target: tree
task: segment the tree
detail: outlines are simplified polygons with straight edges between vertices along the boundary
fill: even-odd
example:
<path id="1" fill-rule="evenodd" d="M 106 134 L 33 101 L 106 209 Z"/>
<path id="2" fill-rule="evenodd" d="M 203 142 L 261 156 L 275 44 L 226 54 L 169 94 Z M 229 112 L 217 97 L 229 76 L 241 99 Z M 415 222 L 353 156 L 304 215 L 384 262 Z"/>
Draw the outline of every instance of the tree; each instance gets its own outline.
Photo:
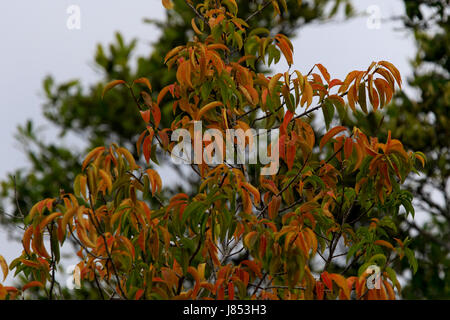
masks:
<path id="1" fill-rule="evenodd" d="M 402 235 L 412 237 L 411 248 L 415 251 L 418 258 L 418 270 L 403 291 L 404 297 L 410 299 L 441 299 L 450 297 L 449 285 L 450 279 L 444 270 L 449 269 L 450 233 L 450 147 L 449 114 L 450 96 L 449 77 L 450 67 L 449 60 L 450 44 L 448 18 L 448 1 L 415 1 L 405 0 L 406 14 L 402 19 L 407 30 L 414 34 L 418 50 L 415 59 L 411 62 L 415 72 L 409 82 L 415 94 L 410 96 L 403 92 L 398 93 L 384 115 L 374 113 L 368 117 L 358 116 L 355 122 L 348 122 L 347 125 L 357 125 L 371 133 L 377 132 L 386 138 L 389 130 L 402 141 L 406 148 L 416 148 L 424 152 L 428 160 L 422 174 L 410 176 L 405 182 L 405 186 L 413 195 L 415 200 L 413 204 L 417 210 L 430 216 L 422 226 L 400 215 L 396 221 Z M 395 269 L 402 273 L 410 267 L 404 264 L 398 264 Z M 383 116 L 383 127 L 378 130 L 378 124 Z"/>
<path id="2" fill-rule="evenodd" d="M 42 84 L 47 100 L 43 107 L 44 117 L 59 129 L 61 137 L 73 135 L 87 142 L 87 149 L 79 151 L 56 141 L 44 142 L 36 130 L 36 125 L 31 119 L 19 129 L 17 136 L 25 151 L 29 162 L 29 167 L 16 170 L 8 175 L 8 179 L 2 182 L 0 223 L 15 231 L 17 223 L 23 223 L 22 211 L 28 211 L 32 205 L 44 197 L 51 197 L 61 189 L 70 191 L 72 178 L 77 175 L 84 152 L 102 144 L 114 142 L 133 148 L 138 137 L 136 127 L 144 127 L 138 114 L 134 113 L 133 102 L 129 100 L 127 90 L 117 90 L 111 93 L 103 101 L 101 94 L 105 83 L 115 79 L 123 79 L 128 82 L 138 78 L 150 75 L 154 94 L 158 93 L 163 87 L 175 80 L 175 72 L 161 68 L 161 62 L 164 56 L 172 47 L 186 43 L 191 33 L 191 20 L 195 15 L 183 0 L 175 0 L 173 10 L 168 11 L 166 21 L 146 21 L 161 29 L 161 35 L 158 41 L 154 44 L 152 53 L 147 56 L 137 58 L 137 70 L 132 69 L 130 58 L 136 45 L 135 39 L 127 43 L 118 32 L 114 42 L 106 46 L 99 45 L 94 60 L 95 66 L 102 74 L 100 81 L 86 89 L 76 80 L 57 84 L 49 75 Z M 288 0 L 287 5 L 292 9 L 283 13 L 283 17 L 274 22 L 270 11 L 267 7 L 259 13 L 257 22 L 254 16 L 251 21 L 261 26 L 291 36 L 298 30 L 308 24 L 320 21 L 327 21 L 343 8 L 347 17 L 353 13 L 349 0 L 319 0 L 312 2 L 303 2 L 300 7 L 296 5 L 297 0 Z M 239 12 L 244 16 L 249 16 L 262 1 L 239 1 Z M 170 105 L 161 106 L 163 126 L 169 125 L 173 119 Z M 178 171 L 183 180 L 195 186 L 198 182 L 197 177 Z M 179 190 L 172 186 L 164 186 L 168 197 Z M 136 155 L 136 150 L 130 150 Z M 8 206 L 14 209 L 7 210 Z"/>
<path id="3" fill-rule="evenodd" d="M 411 239 L 397 239 L 393 221 L 399 214 L 401 206 L 411 209 L 411 194 L 399 188 L 409 173 L 426 162 L 421 152 L 405 151 L 401 142 L 388 134 L 384 144 L 355 127 L 351 129 L 341 125 L 329 128 L 336 110 L 343 121 L 348 107 L 355 113 L 357 105 L 365 112 L 370 104 L 375 111 L 389 103 L 397 85 L 401 87 L 401 77 L 396 67 L 386 61 L 372 62 L 366 70 L 350 72 L 343 81 L 332 78 L 324 66 L 318 63 L 306 75 L 291 70 L 268 77 L 256 69 L 257 62 L 269 65 L 283 57 L 291 67 L 293 47 L 287 35 L 252 24 L 252 18 L 271 5 L 275 18 L 288 11 L 285 1 L 271 1 L 246 17 L 241 17 L 235 0 L 194 2 L 186 0 L 186 5 L 196 14 L 191 20 L 194 36 L 184 45 L 175 46 L 165 55 L 164 62 L 176 74 L 176 80 L 152 96 L 152 83 L 144 76 L 131 81 L 113 80 L 104 87 L 102 97 L 118 88 L 126 90 L 145 126 L 136 143 L 136 151 L 146 162 L 140 166 L 129 150 L 114 143 L 97 146 L 87 154 L 73 184 L 73 193 L 61 190 L 58 196 L 49 197 L 36 203 L 25 217 L 24 252 L 8 266 L 0 259 L 3 271 L 14 270 L 28 281 L 22 288 L 0 287 L 0 298 L 14 298 L 31 288 L 42 288 L 52 300 L 55 296 L 55 271 L 60 260 L 59 249 L 69 239 L 78 244 L 79 261 L 74 274 L 76 282 L 93 283 L 102 298 L 147 299 L 191 298 L 238 299 L 394 299 L 401 289 L 391 264 L 406 257 L 414 270 L 417 266 L 413 251 L 407 247 Z M 160 197 L 163 182 L 151 163 L 157 163 L 157 149 L 173 158 L 192 155 L 176 150 L 193 150 L 194 158 L 189 165 L 201 183 L 191 196 L 181 191 L 167 201 Z M 305 117 L 321 109 L 328 132 L 319 139 Z M 169 105 L 174 114 L 171 123 L 163 124 L 161 105 Z M 259 150 L 260 162 L 245 161 L 246 151 Z M 169 0 L 163 0 L 164 7 L 171 9 L 174 4 Z"/>

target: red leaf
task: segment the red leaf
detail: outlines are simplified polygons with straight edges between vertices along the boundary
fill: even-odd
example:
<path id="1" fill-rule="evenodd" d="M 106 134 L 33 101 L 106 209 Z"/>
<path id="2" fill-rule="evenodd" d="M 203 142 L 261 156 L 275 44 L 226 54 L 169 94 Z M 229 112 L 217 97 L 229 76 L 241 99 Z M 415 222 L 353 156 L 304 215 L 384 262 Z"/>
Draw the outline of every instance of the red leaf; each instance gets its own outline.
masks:
<path id="1" fill-rule="evenodd" d="M 144 290 L 143 289 L 139 289 L 136 293 L 135 298 L 135 300 L 139 300 L 142 296 L 144 294 Z"/>
<path id="2" fill-rule="evenodd" d="M 150 120 L 150 110 L 146 110 L 144 111 L 140 111 L 140 113 L 145 123 L 148 124 Z"/>
<path id="3" fill-rule="evenodd" d="M 332 291 L 333 285 L 332 287 L 332 282 L 327 271 L 324 271 L 321 275 L 321 277 L 324 283 L 330 291 L 331 289 Z"/>

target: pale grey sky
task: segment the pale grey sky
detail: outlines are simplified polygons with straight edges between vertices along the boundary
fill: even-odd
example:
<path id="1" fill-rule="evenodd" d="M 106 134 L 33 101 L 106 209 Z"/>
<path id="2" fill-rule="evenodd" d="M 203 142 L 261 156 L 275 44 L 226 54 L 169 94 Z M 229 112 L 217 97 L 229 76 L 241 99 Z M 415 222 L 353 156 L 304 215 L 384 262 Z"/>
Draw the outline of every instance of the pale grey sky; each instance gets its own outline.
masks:
<path id="1" fill-rule="evenodd" d="M 127 42 L 136 36 L 140 41 L 136 53 L 144 55 L 149 52 L 149 44 L 157 39 L 158 31 L 153 27 L 142 22 L 143 18 L 155 18 L 164 19 L 164 11 L 160 0 L 113 1 L 109 0 L 16 0 L 0 2 L 0 40 L 3 48 L 0 61 L 0 125 L 2 157 L 0 159 L 0 179 L 4 178 L 8 172 L 27 165 L 26 160 L 14 138 L 16 127 L 31 117 L 38 125 L 47 125 L 41 114 L 41 106 L 43 101 L 42 80 L 49 73 L 59 82 L 80 78 L 83 84 L 94 83 L 99 77 L 92 67 L 93 57 L 97 43 L 107 44 L 112 40 L 115 31 L 120 31 Z M 412 72 L 408 60 L 416 54 L 412 36 L 393 29 L 401 24 L 390 22 L 382 22 L 380 30 L 367 28 L 367 17 L 360 17 L 344 23 L 317 24 L 303 28 L 294 41 L 294 68 L 306 73 L 316 63 L 321 63 L 327 67 L 332 77 L 341 78 L 354 69 L 366 69 L 372 61 L 387 60 L 395 64 L 405 79 Z M 383 19 L 404 13 L 403 0 L 358 0 L 353 2 L 358 11 L 363 12 L 371 5 L 378 5 Z M 4 231 L 0 229 L 0 252 L 9 263 L 22 250 L 20 244 L 8 240 Z M 78 5 L 81 10 L 81 30 L 69 30 L 66 25 L 69 15 L 66 11 L 70 5 Z M 54 139 L 55 129 L 44 130 L 44 136 L 49 140 Z M 281 71 L 287 69 L 283 59 L 276 69 Z M 66 143 L 77 144 L 76 140 L 70 140 Z M 6 283 L 12 283 L 10 274 Z"/>

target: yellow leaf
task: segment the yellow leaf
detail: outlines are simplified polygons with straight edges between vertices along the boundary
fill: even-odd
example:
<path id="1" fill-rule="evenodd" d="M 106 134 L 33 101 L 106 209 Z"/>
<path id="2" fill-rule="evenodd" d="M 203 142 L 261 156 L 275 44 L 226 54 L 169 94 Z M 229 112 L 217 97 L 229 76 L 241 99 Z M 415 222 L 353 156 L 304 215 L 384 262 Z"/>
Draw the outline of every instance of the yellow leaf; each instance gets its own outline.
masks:
<path id="1" fill-rule="evenodd" d="M 169 59 L 173 57 L 183 49 L 186 47 L 184 46 L 177 46 L 169 51 L 166 55 L 164 59 L 164 63 L 166 63 Z"/>
<path id="2" fill-rule="evenodd" d="M 279 80 L 283 75 L 280 73 L 279 73 L 275 75 L 270 79 L 268 86 L 269 91 L 270 95 L 273 95 L 273 90 L 274 92 L 275 87 Z"/>
<path id="3" fill-rule="evenodd" d="M 5 281 L 9 271 L 8 266 L 5 259 L 0 254 L 0 266 L 2 270 L 4 277 L 3 276 L 3 281 Z"/>
<path id="4" fill-rule="evenodd" d="M 105 150 L 105 147 L 98 147 L 96 148 L 95 148 L 89 152 L 82 164 L 82 170 L 83 172 L 85 168 L 90 161 L 94 158 L 96 158 L 99 154 Z"/>
<path id="5" fill-rule="evenodd" d="M 224 105 L 222 104 L 224 103 L 217 101 L 215 101 L 207 104 L 198 111 L 196 118 L 196 120 L 200 120 L 205 113 L 210 110 L 216 107 Z"/>
<path id="6" fill-rule="evenodd" d="M 199 28 L 197 26 L 195 22 L 195 18 L 192 18 L 191 23 L 193 29 L 195 33 L 199 35 L 203 34 Z"/>
<path id="7" fill-rule="evenodd" d="M 169 10 L 173 9 L 174 5 L 172 1 L 170 0 L 162 0 L 162 3 L 165 8 Z"/>
<path id="8" fill-rule="evenodd" d="M 59 212 L 55 212 L 47 216 L 42 220 L 40 224 L 40 228 L 41 230 L 45 228 L 48 224 L 56 218 L 63 215 Z"/>
<path id="9" fill-rule="evenodd" d="M 63 217 L 61 227 L 64 232 L 66 231 L 66 227 L 69 221 L 70 220 L 71 220 L 77 211 L 78 208 L 77 207 L 73 207 L 66 211 L 66 212 Z"/>
<path id="10" fill-rule="evenodd" d="M 132 154 L 126 149 L 122 147 L 119 147 L 117 151 L 125 157 L 130 166 L 130 169 L 133 170 L 138 169 L 139 167 L 136 163 L 134 158 Z"/>
<path id="11" fill-rule="evenodd" d="M 112 181 L 110 176 L 107 172 L 100 168 L 99 173 L 107 187 L 110 194 L 112 191 Z"/>
<path id="12" fill-rule="evenodd" d="M 312 102 L 313 96 L 313 91 L 312 87 L 308 81 L 307 80 L 305 75 L 304 84 L 304 91 L 302 92 L 301 105 L 303 106 L 305 103 L 306 101 L 306 107 L 310 106 Z"/>

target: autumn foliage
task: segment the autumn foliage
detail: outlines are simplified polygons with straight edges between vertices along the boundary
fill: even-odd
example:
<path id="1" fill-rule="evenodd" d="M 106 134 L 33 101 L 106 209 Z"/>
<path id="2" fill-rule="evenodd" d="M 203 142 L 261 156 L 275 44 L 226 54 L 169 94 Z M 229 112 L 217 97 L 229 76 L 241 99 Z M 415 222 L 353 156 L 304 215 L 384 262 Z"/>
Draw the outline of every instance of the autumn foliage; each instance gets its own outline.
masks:
<path id="1" fill-rule="evenodd" d="M 396 239 L 396 228 L 391 218 L 399 213 L 400 205 L 413 214 L 411 195 L 399 188 L 407 175 L 425 161 L 423 154 L 404 150 L 402 143 L 390 135 L 384 140 L 368 136 L 358 128 L 330 125 L 358 109 L 366 113 L 377 112 L 390 102 L 397 87 L 401 87 L 402 79 L 396 67 L 387 61 L 372 62 L 365 71 L 353 70 L 342 80 L 333 78 L 322 64 L 315 64 L 306 74 L 293 69 L 293 45 L 287 37 L 253 25 L 259 11 L 273 9 L 275 19 L 288 9 L 284 0 L 272 1 L 259 7 L 251 17 L 239 17 L 237 0 L 185 1 L 197 15 L 192 21 L 193 39 L 185 45 L 176 47 L 165 55 L 164 64 L 176 71 L 176 81 L 155 94 L 148 78 L 139 78 L 132 83 L 116 80 L 106 85 L 103 94 L 117 86 L 127 86 L 146 127 L 136 144 L 141 160 L 137 161 L 130 151 L 115 144 L 97 147 L 86 156 L 79 175 L 75 179 L 72 193 L 65 192 L 35 204 L 25 218 L 22 254 L 8 265 L 0 256 L 0 264 L 5 275 L 11 270 L 27 278 L 29 283 L 19 288 L 0 286 L 0 298 L 16 299 L 31 287 L 43 288 L 50 299 L 54 298 L 55 271 L 60 261 L 60 247 L 71 240 L 78 245 L 79 262 L 74 273 L 76 283 L 92 282 L 103 298 L 118 297 L 124 299 L 395 299 L 402 291 L 391 264 L 406 257 L 415 270 L 414 254 L 408 247 L 409 239 Z M 260 175 L 261 164 L 234 165 L 226 162 L 218 165 L 193 164 L 189 167 L 200 180 L 199 188 L 165 198 L 163 180 L 154 167 L 161 152 L 169 155 L 176 142 L 171 140 L 171 133 L 180 127 L 193 132 L 193 120 L 202 122 L 204 128 L 213 128 L 223 132 L 230 128 L 246 130 L 252 128 L 279 129 L 278 147 L 281 166 L 275 175 Z M 287 61 L 290 70 L 270 76 L 256 71 L 258 65 L 269 66 L 283 58 Z M 327 132 L 317 137 L 308 116 L 321 110 Z M 380 267 L 380 285 L 374 289 L 367 288 L 368 266 Z M 161 128 L 162 106 L 170 104 L 175 116 L 170 128 Z M 167 10 L 172 8 L 171 0 L 162 0 Z"/>

